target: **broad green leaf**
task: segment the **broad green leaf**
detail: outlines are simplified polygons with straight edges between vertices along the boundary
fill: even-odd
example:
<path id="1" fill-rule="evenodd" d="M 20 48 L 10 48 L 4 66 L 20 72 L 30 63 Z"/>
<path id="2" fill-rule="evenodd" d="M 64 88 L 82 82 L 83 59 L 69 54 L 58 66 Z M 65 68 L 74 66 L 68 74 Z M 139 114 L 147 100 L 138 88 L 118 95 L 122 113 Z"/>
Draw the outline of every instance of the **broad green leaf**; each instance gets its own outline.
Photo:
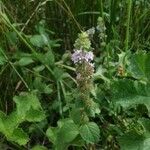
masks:
<path id="1" fill-rule="evenodd" d="M 46 132 L 46 134 L 50 141 L 51 141 L 54 145 L 56 141 L 58 128 L 57 127 L 55 128 L 53 127 L 49 127 Z"/>
<path id="2" fill-rule="evenodd" d="M 6 129 L 4 133 L 4 134 L 8 135 L 12 134 L 14 129 L 18 127 L 20 123 L 24 121 L 24 119 L 22 119 L 19 115 L 18 117 L 18 113 L 15 111 L 10 114 L 11 115 L 6 116 L 6 118 L 4 122 L 5 128 Z"/>
<path id="3" fill-rule="evenodd" d="M 23 119 L 26 115 L 27 111 L 29 111 L 32 107 L 32 109 L 37 110 L 41 109 L 41 106 L 39 101 L 35 93 L 21 93 L 21 95 L 19 96 L 15 96 L 13 99 L 15 102 L 17 106 L 17 111 L 19 116 L 20 115 Z"/>
<path id="4" fill-rule="evenodd" d="M 129 132 L 131 133 L 126 133 L 126 134 L 118 138 L 119 144 L 121 148 L 121 150 L 149 150 L 150 148 L 150 134 L 147 136 L 138 134 L 134 132 Z"/>
<path id="5" fill-rule="evenodd" d="M 68 122 L 69 121 L 65 122 L 64 123 L 60 129 L 59 130 L 57 134 L 57 140 L 59 144 L 59 141 L 63 143 L 68 143 L 72 141 L 76 138 L 79 133 L 77 125 L 72 121 Z"/>
<path id="6" fill-rule="evenodd" d="M 145 132 L 149 132 L 150 134 L 150 119 L 146 118 L 142 118 L 138 119 L 138 124 L 139 122 L 142 126 Z"/>
<path id="7" fill-rule="evenodd" d="M 60 129 L 64 124 L 71 123 L 73 122 L 73 120 L 69 118 L 65 118 L 65 119 L 58 120 L 57 124 Z"/>
<path id="8" fill-rule="evenodd" d="M 77 146 L 81 147 L 85 145 L 85 142 L 79 134 L 70 144 L 70 145 Z"/>
<path id="9" fill-rule="evenodd" d="M 32 69 L 36 72 L 40 72 L 44 70 L 45 68 L 45 66 L 43 65 L 39 65 L 41 66 L 37 66 Z"/>
<path id="10" fill-rule="evenodd" d="M 13 135 L 9 135 L 11 136 L 7 138 L 10 139 L 10 140 L 15 142 L 19 144 L 19 145 L 23 145 L 27 144 L 28 140 L 29 140 L 28 136 L 22 129 L 18 128 L 14 130 L 12 134 Z"/>
<path id="11" fill-rule="evenodd" d="M 26 66 L 34 62 L 32 58 L 28 57 L 24 57 L 20 59 L 17 63 L 18 65 L 22 66 Z"/>
<path id="12" fill-rule="evenodd" d="M 83 139 L 88 143 L 95 143 L 99 141 L 100 135 L 100 130 L 96 123 L 92 122 L 89 122 L 89 123 L 82 125 L 80 129 L 80 134 Z"/>
<path id="13" fill-rule="evenodd" d="M 130 80 L 124 79 L 122 80 L 116 81 L 112 86 L 112 99 L 115 105 L 117 106 L 121 105 L 124 109 L 133 108 L 140 104 L 144 104 L 147 108 L 149 113 L 150 113 L 150 85 L 148 84 L 143 84 L 136 81 L 135 82 Z"/>
<path id="14" fill-rule="evenodd" d="M 55 146 L 54 150 L 68 150 L 68 148 L 69 144 L 59 143 L 56 145 Z"/>
<path id="15" fill-rule="evenodd" d="M 34 35 L 30 38 L 30 42 L 35 46 L 42 48 L 45 44 L 42 36 L 40 35 Z"/>
<path id="16" fill-rule="evenodd" d="M 26 120 L 30 122 L 39 122 L 45 119 L 45 116 L 44 111 L 37 110 L 31 109 L 26 113 L 25 120 Z"/>
<path id="17" fill-rule="evenodd" d="M 132 56 L 130 60 L 130 65 L 129 63 L 128 71 L 131 75 L 132 76 L 137 79 L 148 80 L 150 80 L 150 64 L 149 66 L 150 62 L 150 53 L 147 53 L 141 52 L 133 55 Z"/>

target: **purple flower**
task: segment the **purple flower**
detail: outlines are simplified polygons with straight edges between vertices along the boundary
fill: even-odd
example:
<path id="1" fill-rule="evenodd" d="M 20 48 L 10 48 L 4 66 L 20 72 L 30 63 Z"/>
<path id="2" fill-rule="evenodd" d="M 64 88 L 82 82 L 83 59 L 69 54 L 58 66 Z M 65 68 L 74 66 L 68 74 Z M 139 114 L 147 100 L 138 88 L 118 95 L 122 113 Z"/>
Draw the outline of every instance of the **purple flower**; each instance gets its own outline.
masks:
<path id="1" fill-rule="evenodd" d="M 71 57 L 71 59 L 74 63 L 75 64 L 80 61 L 81 61 L 82 57 L 82 51 L 80 50 L 75 50 Z"/>
<path id="2" fill-rule="evenodd" d="M 79 63 L 81 63 L 83 61 L 89 62 L 89 63 L 93 60 L 94 56 L 93 52 L 89 51 L 91 52 L 87 52 L 80 50 L 74 50 L 74 53 L 73 53 L 71 58 L 74 63 L 74 64 Z"/>
<path id="3" fill-rule="evenodd" d="M 85 58 L 87 62 L 89 62 L 93 60 L 94 56 L 93 52 L 89 51 L 91 52 L 86 52 L 85 54 Z"/>

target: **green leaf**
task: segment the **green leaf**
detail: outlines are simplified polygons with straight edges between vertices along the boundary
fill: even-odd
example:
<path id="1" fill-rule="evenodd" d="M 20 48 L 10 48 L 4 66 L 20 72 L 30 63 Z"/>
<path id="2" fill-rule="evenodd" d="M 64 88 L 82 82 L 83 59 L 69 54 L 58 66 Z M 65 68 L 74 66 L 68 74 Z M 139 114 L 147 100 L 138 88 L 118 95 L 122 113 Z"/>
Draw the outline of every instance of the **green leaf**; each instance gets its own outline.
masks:
<path id="1" fill-rule="evenodd" d="M 83 139 L 88 143 L 95 143 L 99 141 L 100 135 L 100 130 L 96 123 L 92 122 L 89 122 L 89 123 L 82 125 L 80 129 L 80 134 Z"/>
<path id="2" fill-rule="evenodd" d="M 4 134 L 7 135 L 11 135 L 13 133 L 14 129 L 18 127 L 21 122 L 23 122 L 23 120 L 19 115 L 18 117 L 18 113 L 15 111 L 10 114 L 11 115 L 6 116 L 6 119 L 4 120 L 5 130 Z"/>
<path id="3" fill-rule="evenodd" d="M 76 138 L 79 133 L 77 125 L 72 121 L 68 122 L 69 121 L 65 122 L 64 122 L 62 126 L 59 130 L 57 134 L 57 140 L 59 144 L 59 141 L 63 143 L 68 143 L 72 141 Z"/>
<path id="4" fill-rule="evenodd" d="M 21 124 L 22 120 L 19 120 L 18 116 L 17 115 L 16 111 L 12 112 L 10 115 L 6 116 L 4 114 L 0 113 L 0 132 L 1 132 L 6 136 L 9 141 L 13 141 L 19 144 L 20 145 L 25 145 L 28 141 L 28 137 L 26 133 L 24 133 L 22 129 L 18 128 L 20 122 Z"/>
<path id="5" fill-rule="evenodd" d="M 32 108 L 32 109 L 37 110 L 41 109 L 41 105 L 35 93 L 31 92 L 33 93 L 21 93 L 21 95 L 19 96 L 15 96 L 13 99 L 15 102 L 17 106 L 18 117 L 19 116 L 23 118 L 25 117 L 27 112 Z"/>
<path id="6" fill-rule="evenodd" d="M 17 33 L 13 31 L 8 31 L 10 32 L 6 32 L 6 36 L 8 41 L 11 47 L 12 45 L 14 45 L 12 46 L 17 45 L 18 37 L 17 38 Z"/>
<path id="7" fill-rule="evenodd" d="M 32 58 L 28 57 L 24 57 L 20 59 L 17 63 L 18 65 L 22 66 L 26 66 L 34 62 Z"/>
<path id="8" fill-rule="evenodd" d="M 53 90 L 51 86 L 50 88 L 50 85 L 48 85 L 44 82 L 43 81 L 40 77 L 36 77 L 33 83 L 34 86 L 38 91 L 40 93 L 50 94 Z"/>
<path id="9" fill-rule="evenodd" d="M 150 134 L 150 119 L 145 118 L 142 118 L 138 119 L 138 124 L 139 122 L 142 126 L 144 130 L 144 131 L 148 133 L 149 132 Z"/>
<path id="10" fill-rule="evenodd" d="M 18 128 L 14 130 L 12 135 L 9 137 L 8 137 L 10 140 L 15 142 L 19 144 L 19 145 L 23 145 L 27 144 L 28 140 L 29 140 L 28 136 L 22 129 Z"/>
<path id="11" fill-rule="evenodd" d="M 26 120 L 30 122 L 39 122 L 45 119 L 45 115 L 43 111 L 31 109 L 26 113 L 25 120 Z"/>
<path id="12" fill-rule="evenodd" d="M 148 80 L 150 80 L 150 64 L 149 66 L 150 62 L 150 53 L 147 53 L 141 52 L 133 55 L 132 56 L 130 60 L 130 65 L 129 63 L 128 71 L 131 75 L 132 76 L 137 79 Z"/>
<path id="13" fill-rule="evenodd" d="M 40 72 L 44 70 L 45 68 L 45 66 L 43 65 L 39 65 L 41 66 L 37 66 L 32 69 L 36 72 Z"/>
<path id="14" fill-rule="evenodd" d="M 33 45 L 38 47 L 41 48 L 45 45 L 43 38 L 41 35 L 33 35 L 30 39 L 30 41 Z"/>
<path id="15" fill-rule="evenodd" d="M 33 92 L 28 93 L 24 93 L 22 92 L 20 96 L 15 96 L 13 100 L 16 102 L 16 110 L 6 116 L 4 113 L 0 112 L 0 132 L 1 132 L 6 136 L 9 141 L 13 141 L 19 144 L 20 145 L 25 145 L 28 141 L 29 140 L 27 135 L 22 129 L 18 128 L 19 125 L 26 120 L 32 122 L 38 122 L 42 121 L 45 117 L 45 115 L 42 109 L 39 101 L 35 93 Z"/>
<path id="16" fill-rule="evenodd" d="M 81 147 L 85 145 L 85 143 L 81 136 L 79 135 L 69 144 L 71 145 Z"/>
<path id="17" fill-rule="evenodd" d="M 54 55 L 50 49 L 45 55 L 44 53 L 44 64 L 49 65 L 53 65 L 55 61 L 55 59 Z"/>
<path id="18" fill-rule="evenodd" d="M 56 141 L 58 128 L 50 127 L 49 127 L 46 132 L 46 134 L 50 141 L 51 141 L 54 145 Z"/>
<path id="19" fill-rule="evenodd" d="M 127 133 L 124 135 L 118 138 L 119 144 L 121 148 L 121 150 L 149 150 L 150 148 L 150 135 L 146 136 L 143 134 L 144 135 L 140 135 L 134 132 L 130 132 L 128 133 Z"/>
<path id="20" fill-rule="evenodd" d="M 30 150 L 47 150 L 47 148 L 43 146 L 37 145 L 35 146 Z"/>
<path id="21" fill-rule="evenodd" d="M 142 104 L 146 106 L 149 113 L 150 113 L 150 88 L 149 84 L 143 84 L 136 81 L 135 82 L 130 80 L 124 79 L 122 80 L 116 81 L 112 86 L 112 99 L 115 105 L 117 106 L 121 106 L 125 109 L 133 108 L 140 104 Z"/>
<path id="22" fill-rule="evenodd" d="M 62 143 L 60 144 L 59 142 L 57 145 L 56 144 L 54 149 L 57 150 L 68 150 L 68 146 L 70 145 Z"/>

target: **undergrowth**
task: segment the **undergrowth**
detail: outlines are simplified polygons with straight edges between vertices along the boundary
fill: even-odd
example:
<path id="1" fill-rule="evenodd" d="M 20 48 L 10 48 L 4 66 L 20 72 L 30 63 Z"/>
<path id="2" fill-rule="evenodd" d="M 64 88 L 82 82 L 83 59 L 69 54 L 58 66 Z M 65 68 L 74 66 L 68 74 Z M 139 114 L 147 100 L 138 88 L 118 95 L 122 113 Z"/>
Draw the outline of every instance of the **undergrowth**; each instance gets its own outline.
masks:
<path id="1" fill-rule="evenodd" d="M 150 150 L 150 64 L 150 4 L 149 0 L 129 0 L 125 1 L 105 0 L 37 0 L 0 0 L 0 88 L 1 92 L 0 99 L 0 150 L 75 150 Z"/>

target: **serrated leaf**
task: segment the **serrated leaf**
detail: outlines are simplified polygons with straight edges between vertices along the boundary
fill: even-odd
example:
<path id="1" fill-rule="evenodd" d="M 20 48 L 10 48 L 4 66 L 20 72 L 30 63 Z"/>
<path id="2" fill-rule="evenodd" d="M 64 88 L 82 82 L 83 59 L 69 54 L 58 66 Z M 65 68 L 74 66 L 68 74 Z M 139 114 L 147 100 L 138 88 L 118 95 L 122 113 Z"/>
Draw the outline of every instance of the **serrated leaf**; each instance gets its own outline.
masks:
<path id="1" fill-rule="evenodd" d="M 145 134 L 141 135 L 140 135 L 134 132 L 129 132 L 131 133 L 126 133 L 126 134 L 118 138 L 119 144 L 121 148 L 121 150 L 149 150 L 150 148 L 150 135 L 148 136 L 143 135 Z"/>
<path id="2" fill-rule="evenodd" d="M 70 145 L 76 146 L 80 146 L 80 147 L 85 145 L 85 142 L 79 134 L 71 143 Z"/>
<path id="3" fill-rule="evenodd" d="M 150 53 L 147 53 L 141 52 L 133 55 L 132 56 L 130 60 L 130 65 L 129 63 L 128 71 L 131 75 L 132 76 L 137 79 L 148 80 L 150 80 L 150 64 L 149 66 L 150 62 Z"/>
<path id="4" fill-rule="evenodd" d="M 51 85 L 48 85 L 42 81 L 43 80 L 39 77 L 35 78 L 35 79 L 33 83 L 34 87 L 41 93 L 49 94 L 54 90 L 49 86 Z"/>
<path id="5" fill-rule="evenodd" d="M 100 130 L 96 123 L 92 122 L 89 122 L 89 123 L 82 125 L 80 129 L 80 134 L 83 139 L 88 143 L 95 143 L 99 141 L 100 135 Z"/>
<path id="6" fill-rule="evenodd" d="M 117 81 L 112 85 L 112 99 L 115 105 L 118 106 L 120 105 L 121 106 L 125 109 L 133 108 L 140 104 L 142 104 L 146 106 L 148 110 L 149 114 L 150 112 L 150 87 L 148 83 L 147 85 L 137 82 L 132 81 L 130 80 L 125 79 Z"/>
<path id="7" fill-rule="evenodd" d="M 13 99 L 15 102 L 17 106 L 17 111 L 19 116 L 20 114 L 20 117 L 24 118 L 25 117 L 27 112 L 32 108 L 32 109 L 37 110 L 41 109 L 41 105 L 35 93 L 23 93 L 19 96 L 15 96 Z"/>
<path id="8" fill-rule="evenodd" d="M 10 114 L 11 115 L 6 116 L 6 119 L 4 120 L 5 130 L 7 130 L 3 133 L 6 135 L 8 135 L 12 134 L 13 130 L 18 127 L 21 122 L 25 120 L 23 119 L 19 116 L 18 117 L 18 113 L 15 111 Z"/>
<path id="9" fill-rule="evenodd" d="M 66 121 L 68 122 L 64 122 L 64 123 L 60 129 L 59 130 L 57 134 L 57 140 L 59 144 L 59 141 L 63 143 L 68 143 L 72 141 L 76 138 L 79 133 L 77 125 L 72 121 L 70 122 Z"/>
<path id="10" fill-rule="evenodd" d="M 23 145 L 27 144 L 28 140 L 29 140 L 28 136 L 22 129 L 18 128 L 14 130 L 12 135 L 9 137 L 8 137 L 10 140 L 15 142 L 19 144 L 19 145 Z"/>

